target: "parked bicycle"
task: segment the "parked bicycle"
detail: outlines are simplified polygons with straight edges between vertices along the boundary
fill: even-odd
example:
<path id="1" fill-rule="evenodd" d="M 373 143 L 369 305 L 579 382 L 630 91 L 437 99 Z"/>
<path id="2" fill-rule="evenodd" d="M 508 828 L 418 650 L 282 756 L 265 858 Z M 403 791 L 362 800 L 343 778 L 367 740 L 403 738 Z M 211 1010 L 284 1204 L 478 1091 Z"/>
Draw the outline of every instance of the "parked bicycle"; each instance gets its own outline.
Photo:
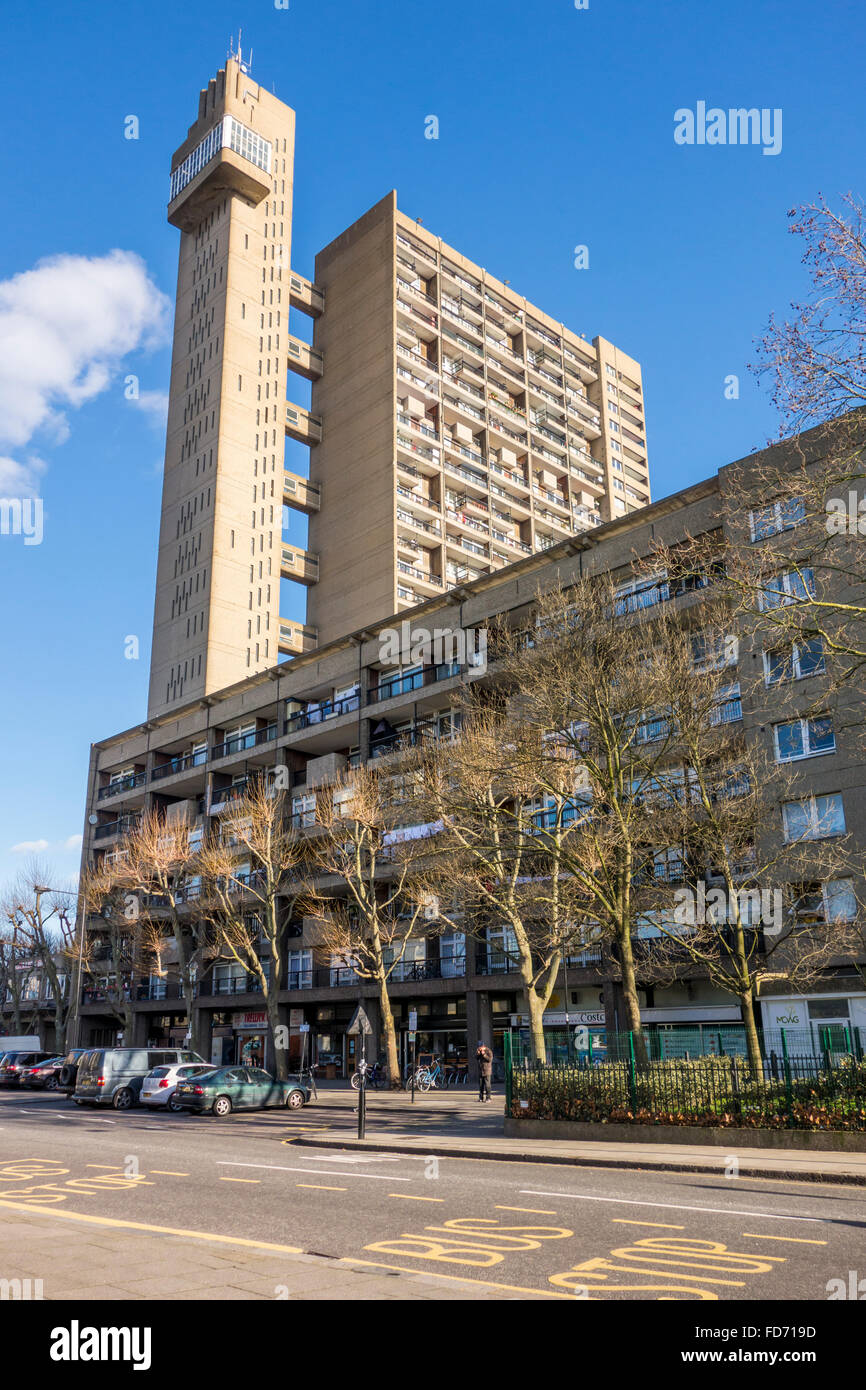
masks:
<path id="1" fill-rule="evenodd" d="M 351 1076 L 351 1086 L 356 1090 L 361 1090 L 362 1083 L 380 1090 L 388 1085 L 388 1072 L 379 1062 L 367 1066 L 366 1071 L 362 1073 L 360 1069 Z"/>
<path id="2" fill-rule="evenodd" d="M 414 1088 L 425 1093 L 432 1088 L 438 1088 L 444 1081 L 444 1073 L 439 1059 L 435 1058 L 431 1064 L 418 1066 L 414 1074 L 414 1082 L 411 1071 L 407 1083 L 407 1089 Z"/>

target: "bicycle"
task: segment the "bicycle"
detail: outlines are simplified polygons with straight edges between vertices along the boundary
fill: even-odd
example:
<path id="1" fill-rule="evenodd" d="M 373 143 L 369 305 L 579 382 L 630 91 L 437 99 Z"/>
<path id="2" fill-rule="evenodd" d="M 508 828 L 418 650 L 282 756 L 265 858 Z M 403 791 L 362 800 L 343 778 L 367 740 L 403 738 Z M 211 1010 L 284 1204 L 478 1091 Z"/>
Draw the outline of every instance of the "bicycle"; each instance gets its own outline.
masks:
<path id="1" fill-rule="evenodd" d="M 386 1087 L 388 1083 L 388 1075 L 386 1069 L 378 1063 L 368 1066 L 363 1074 L 359 1069 L 352 1075 L 350 1083 L 354 1090 L 360 1090 L 363 1084 L 379 1089 Z"/>
<path id="2" fill-rule="evenodd" d="M 443 1080 L 444 1075 L 440 1061 L 436 1059 L 433 1065 L 425 1066 L 419 1066 L 414 1074 L 414 1087 L 418 1091 L 426 1092 L 433 1088 L 438 1088 L 439 1083 Z M 413 1084 L 411 1072 L 406 1086 L 411 1089 Z"/>

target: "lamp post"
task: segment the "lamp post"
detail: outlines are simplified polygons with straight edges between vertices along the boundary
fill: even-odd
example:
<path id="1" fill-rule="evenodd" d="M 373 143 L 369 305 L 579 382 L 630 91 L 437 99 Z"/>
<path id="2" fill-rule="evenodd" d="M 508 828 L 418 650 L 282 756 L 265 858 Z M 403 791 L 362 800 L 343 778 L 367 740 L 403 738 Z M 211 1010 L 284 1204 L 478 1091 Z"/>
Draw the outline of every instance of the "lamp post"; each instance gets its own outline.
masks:
<path id="1" fill-rule="evenodd" d="M 76 969 L 76 978 L 74 988 L 74 1005 L 75 1009 L 74 1018 L 75 1030 L 74 1045 L 78 1046 L 80 1039 L 80 998 L 84 935 L 87 916 L 87 900 L 85 892 L 81 897 L 82 906 Z M 41 894 L 52 893 L 79 898 L 79 889 L 71 890 L 36 884 L 33 889 L 37 897 L 37 913 L 38 909 L 38 899 Z M 73 1046 L 73 1040 L 67 1035 L 67 1048 Z"/>

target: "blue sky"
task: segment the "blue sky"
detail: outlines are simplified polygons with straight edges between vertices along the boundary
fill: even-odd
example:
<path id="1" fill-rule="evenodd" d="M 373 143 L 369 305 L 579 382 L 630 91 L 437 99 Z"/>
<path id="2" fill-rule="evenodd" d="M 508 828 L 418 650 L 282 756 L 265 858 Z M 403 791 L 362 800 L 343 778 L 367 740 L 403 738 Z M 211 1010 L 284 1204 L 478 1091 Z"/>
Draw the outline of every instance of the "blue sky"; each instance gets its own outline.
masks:
<path id="1" fill-rule="evenodd" d="M 1 536 L 3 792 L 0 802 L 0 883 L 14 874 L 28 852 L 13 847 L 39 842 L 56 883 L 76 873 L 89 744 L 144 718 L 164 443 L 158 397 L 167 390 L 170 363 L 163 296 L 174 296 L 178 234 L 165 221 L 169 159 L 196 115 L 198 90 L 215 73 L 240 26 L 256 78 L 297 110 L 293 264 L 311 275 L 315 252 L 393 186 L 402 209 L 581 333 L 608 337 L 643 363 L 653 495 L 660 498 L 761 445 L 777 428 L 768 399 L 747 373 L 755 333 L 805 287 L 798 241 L 787 234 L 786 210 L 823 192 L 832 199 L 854 186 L 862 167 L 864 16 L 857 0 L 729 0 L 726 4 L 593 0 L 580 12 L 571 0 L 443 0 L 423 5 L 390 0 L 290 0 L 288 10 L 263 1 L 97 4 L 82 0 L 74 6 L 7 6 L 4 130 L 0 159 L 8 202 L 0 251 L 0 293 L 21 305 L 23 285 L 40 285 L 43 319 L 58 310 L 50 280 L 16 280 L 48 256 L 103 258 L 114 249 L 140 257 L 131 304 L 115 303 L 119 323 L 87 388 L 70 400 L 35 381 L 49 415 L 30 429 L 16 351 L 6 353 L 5 414 L 19 420 L 0 452 L 37 477 L 44 504 L 43 543 L 25 548 L 21 536 Z M 783 109 L 783 151 L 766 157 L 759 147 L 676 146 L 673 111 L 702 101 L 709 106 Z M 124 399 L 124 378 L 132 372 L 140 379 L 140 403 Z M 589 246 L 589 270 L 573 269 L 575 245 Z M 724 378 L 739 375 L 740 399 L 724 399 Z M 424 139 L 425 116 L 439 117 L 439 140 Z M 140 139 L 124 140 L 126 116 L 138 116 Z M 129 635 L 140 638 L 139 660 L 124 658 Z M 38 330 L 29 373 L 42 369 Z M 92 328 L 105 336 L 108 310 Z"/>

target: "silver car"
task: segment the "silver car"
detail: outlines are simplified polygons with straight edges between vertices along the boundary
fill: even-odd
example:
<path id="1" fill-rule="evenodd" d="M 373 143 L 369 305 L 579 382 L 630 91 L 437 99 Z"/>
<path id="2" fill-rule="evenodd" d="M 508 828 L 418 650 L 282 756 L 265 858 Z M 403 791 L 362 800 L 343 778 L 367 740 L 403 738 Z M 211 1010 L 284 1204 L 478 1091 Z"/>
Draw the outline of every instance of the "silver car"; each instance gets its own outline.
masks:
<path id="1" fill-rule="evenodd" d="M 166 1107 L 173 1112 L 177 1112 L 181 1109 L 176 1100 L 176 1088 L 179 1081 L 195 1077 L 214 1070 L 213 1066 L 206 1064 L 185 1064 L 160 1065 L 151 1070 L 143 1080 L 140 1095 L 141 1104 L 151 1107 Z"/>

